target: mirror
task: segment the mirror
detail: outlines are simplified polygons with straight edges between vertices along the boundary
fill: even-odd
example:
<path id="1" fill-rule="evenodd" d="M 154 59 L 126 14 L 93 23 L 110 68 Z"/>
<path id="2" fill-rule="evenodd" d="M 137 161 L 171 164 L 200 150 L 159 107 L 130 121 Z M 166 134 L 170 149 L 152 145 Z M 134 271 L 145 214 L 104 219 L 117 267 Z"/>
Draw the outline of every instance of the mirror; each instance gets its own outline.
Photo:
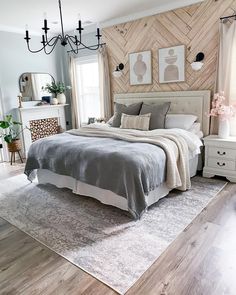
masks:
<path id="1" fill-rule="evenodd" d="M 22 94 L 22 100 L 23 102 L 32 101 L 42 101 L 40 100 L 50 101 L 51 95 L 51 94 L 44 90 L 43 89 L 46 85 L 56 81 L 54 79 L 50 74 L 46 73 L 23 73 L 20 77 L 19 81 L 19 85 L 20 91 Z"/>

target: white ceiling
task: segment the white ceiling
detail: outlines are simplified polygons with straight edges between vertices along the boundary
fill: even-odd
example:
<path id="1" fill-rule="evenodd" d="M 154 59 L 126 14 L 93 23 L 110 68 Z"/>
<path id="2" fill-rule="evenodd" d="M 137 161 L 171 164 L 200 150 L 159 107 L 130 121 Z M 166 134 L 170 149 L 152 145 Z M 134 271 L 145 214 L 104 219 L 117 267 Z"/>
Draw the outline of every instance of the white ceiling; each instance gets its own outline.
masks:
<path id="1" fill-rule="evenodd" d="M 77 26 L 78 13 L 80 13 L 83 21 L 89 21 L 95 23 L 100 23 L 100 27 L 108 26 L 120 23 L 150 15 L 203 1 L 204 0 L 62 0 L 62 6 L 65 31 L 71 31 Z M 0 30 L 5 31 L 17 32 L 22 33 L 25 29 L 25 24 L 28 24 L 30 32 L 34 34 L 40 34 L 40 28 L 42 27 L 43 17 L 43 13 L 46 12 L 51 32 L 56 32 L 60 31 L 60 24 L 54 24 L 51 22 L 59 22 L 58 0 L 0 0 Z"/>

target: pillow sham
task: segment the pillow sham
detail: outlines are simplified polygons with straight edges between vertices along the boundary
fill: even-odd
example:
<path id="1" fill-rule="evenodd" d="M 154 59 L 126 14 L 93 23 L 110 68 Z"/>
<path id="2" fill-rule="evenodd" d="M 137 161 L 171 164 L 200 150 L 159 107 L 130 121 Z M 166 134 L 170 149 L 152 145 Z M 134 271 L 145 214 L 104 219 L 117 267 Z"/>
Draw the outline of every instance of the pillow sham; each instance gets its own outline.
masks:
<path id="1" fill-rule="evenodd" d="M 196 124 L 196 122 L 194 123 L 193 124 L 187 131 L 191 132 L 196 134 L 197 133 L 200 131 L 201 131 L 201 124 L 197 122 Z"/>
<path id="2" fill-rule="evenodd" d="M 116 103 L 115 102 L 114 115 L 112 123 L 112 127 L 120 127 L 121 123 L 121 119 L 122 113 L 130 115 L 139 115 L 139 113 L 143 103 L 141 101 L 140 103 L 130 104 L 132 105 L 127 105 Z"/>
<path id="3" fill-rule="evenodd" d="M 140 113 L 140 115 L 151 113 L 150 125 L 149 129 L 151 130 L 158 129 L 164 129 L 165 127 L 165 121 L 166 115 L 170 107 L 171 102 L 165 102 L 167 103 L 159 104 L 149 104 L 143 103 Z"/>
<path id="4" fill-rule="evenodd" d="M 121 124 L 120 128 L 125 129 L 134 129 L 146 131 L 149 130 L 150 121 L 151 115 L 151 113 L 150 113 L 148 114 L 147 114 L 136 116 L 124 114 L 122 114 L 121 120 Z"/>
<path id="5" fill-rule="evenodd" d="M 166 116 L 165 127 L 166 129 L 177 128 L 188 130 L 192 127 L 193 123 L 197 121 L 198 117 L 194 115 L 188 114 L 167 114 Z"/>

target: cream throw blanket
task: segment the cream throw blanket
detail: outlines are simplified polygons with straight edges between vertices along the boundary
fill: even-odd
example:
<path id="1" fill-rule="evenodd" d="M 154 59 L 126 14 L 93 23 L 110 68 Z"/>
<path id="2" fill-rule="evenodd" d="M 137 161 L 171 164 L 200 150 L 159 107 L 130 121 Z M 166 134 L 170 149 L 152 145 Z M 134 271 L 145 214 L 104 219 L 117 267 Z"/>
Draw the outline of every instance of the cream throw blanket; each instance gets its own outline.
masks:
<path id="1" fill-rule="evenodd" d="M 89 126 L 71 130 L 67 132 L 73 135 L 95 137 L 105 137 L 123 140 L 131 142 L 135 142 L 150 143 L 162 148 L 166 154 L 167 164 L 166 185 L 171 189 L 177 188 L 182 191 L 188 190 L 191 186 L 189 167 L 189 152 L 193 152 L 202 145 L 200 140 L 193 134 L 183 130 L 177 129 L 160 129 L 149 131 L 141 131 L 137 130 L 113 128 L 105 124 L 95 124 Z"/>

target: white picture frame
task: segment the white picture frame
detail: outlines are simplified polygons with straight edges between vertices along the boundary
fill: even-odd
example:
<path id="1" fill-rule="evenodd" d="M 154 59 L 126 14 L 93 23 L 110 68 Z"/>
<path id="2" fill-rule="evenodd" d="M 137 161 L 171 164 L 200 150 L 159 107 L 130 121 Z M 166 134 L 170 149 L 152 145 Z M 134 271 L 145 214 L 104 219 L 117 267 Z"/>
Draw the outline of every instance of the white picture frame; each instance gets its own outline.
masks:
<path id="1" fill-rule="evenodd" d="M 151 51 L 142 51 L 144 52 L 131 53 L 129 54 L 130 74 L 130 85 L 139 85 L 152 84 L 152 55 Z"/>
<path id="2" fill-rule="evenodd" d="M 162 48 L 158 50 L 159 66 L 159 83 L 173 83 L 184 82 L 185 80 L 185 45 L 180 45 L 178 46 L 170 47 L 166 48 Z"/>

